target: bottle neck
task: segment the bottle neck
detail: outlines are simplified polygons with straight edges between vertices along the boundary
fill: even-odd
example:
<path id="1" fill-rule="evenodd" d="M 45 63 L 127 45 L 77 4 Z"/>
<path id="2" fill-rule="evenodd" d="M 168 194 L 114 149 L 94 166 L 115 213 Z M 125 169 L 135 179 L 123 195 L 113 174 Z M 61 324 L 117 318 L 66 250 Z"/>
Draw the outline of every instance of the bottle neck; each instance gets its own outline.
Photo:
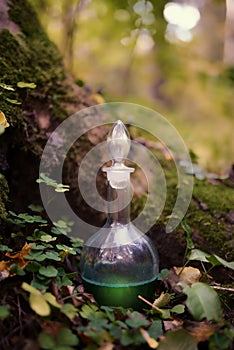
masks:
<path id="1" fill-rule="evenodd" d="M 107 198 L 108 204 L 108 208 L 107 223 L 111 226 L 123 225 L 127 225 L 130 221 L 130 205 L 132 194 L 131 188 L 130 181 L 126 181 L 126 186 L 123 188 L 113 188 L 109 181 L 108 184 Z"/>

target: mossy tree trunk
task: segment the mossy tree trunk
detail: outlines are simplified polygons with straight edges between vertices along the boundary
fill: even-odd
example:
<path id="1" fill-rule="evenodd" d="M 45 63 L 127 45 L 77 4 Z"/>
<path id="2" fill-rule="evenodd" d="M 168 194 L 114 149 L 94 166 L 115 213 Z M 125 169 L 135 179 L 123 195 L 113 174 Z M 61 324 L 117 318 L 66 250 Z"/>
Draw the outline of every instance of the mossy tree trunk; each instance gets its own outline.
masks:
<path id="1" fill-rule="evenodd" d="M 26 0 L 1 0 L 0 11 L 0 103 L 0 109 L 10 125 L 0 137 L 0 217 L 5 217 L 5 207 L 6 203 L 12 208 L 18 210 L 24 210 L 29 203 L 39 199 L 39 194 L 35 181 L 38 176 L 39 161 L 41 153 L 51 131 L 57 126 L 59 122 L 70 114 L 93 103 L 83 89 L 77 86 L 67 74 L 64 69 L 61 56 L 55 45 L 50 41 L 41 26 L 33 9 Z M 8 203 L 8 184 L 10 188 Z"/>

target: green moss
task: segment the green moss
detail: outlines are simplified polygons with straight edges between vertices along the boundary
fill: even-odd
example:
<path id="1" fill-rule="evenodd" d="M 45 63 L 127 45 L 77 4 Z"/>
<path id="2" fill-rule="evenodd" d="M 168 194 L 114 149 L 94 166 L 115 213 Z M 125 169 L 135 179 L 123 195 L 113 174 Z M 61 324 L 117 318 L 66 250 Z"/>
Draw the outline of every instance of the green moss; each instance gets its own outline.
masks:
<path id="1" fill-rule="evenodd" d="M 8 2 L 9 8 L 9 18 L 19 26 L 20 30 L 20 34 L 16 35 L 12 35 L 8 29 L 3 29 L 0 33 L 0 49 L 1 53 L 0 60 L 0 82 L 13 86 L 16 91 L 10 91 L 1 89 L 0 102 L 0 108 L 5 114 L 11 126 L 21 126 L 22 110 L 32 110 L 32 106 L 39 101 L 47 107 L 52 115 L 55 114 L 64 114 L 64 111 L 61 112 L 60 103 L 64 100 L 65 90 L 63 84 L 65 78 L 61 55 L 56 47 L 48 38 L 41 27 L 35 12 L 26 0 L 12 0 Z M 30 82 L 34 82 L 37 86 L 35 90 L 17 88 L 17 81 Z M 23 105 L 14 105 L 5 99 L 9 98 L 20 101 Z"/>
<path id="2" fill-rule="evenodd" d="M 0 176 L 0 218 L 4 219 L 5 217 L 6 219 L 6 212 L 5 205 L 8 199 L 8 194 L 9 190 L 7 182 L 5 178 L 1 173 Z"/>
<path id="3" fill-rule="evenodd" d="M 194 178 L 193 196 L 189 207 L 185 217 L 193 232 L 193 239 L 197 248 L 206 251 L 220 255 L 224 258 L 230 260 L 234 260 L 233 226 L 227 219 L 229 211 L 233 208 L 233 188 L 221 181 L 216 184 L 212 184 L 207 180 L 202 181 Z M 163 169 L 166 178 L 167 192 L 166 202 L 158 223 L 166 225 L 171 214 L 177 198 L 177 183 L 178 179 L 177 172 L 173 162 L 167 160 L 161 155 L 156 152 L 156 155 Z M 143 210 L 145 198 L 136 198 L 133 206 L 133 210 L 139 213 Z M 175 232 L 180 242 L 183 237 L 183 231 L 181 227 L 177 227 Z"/>

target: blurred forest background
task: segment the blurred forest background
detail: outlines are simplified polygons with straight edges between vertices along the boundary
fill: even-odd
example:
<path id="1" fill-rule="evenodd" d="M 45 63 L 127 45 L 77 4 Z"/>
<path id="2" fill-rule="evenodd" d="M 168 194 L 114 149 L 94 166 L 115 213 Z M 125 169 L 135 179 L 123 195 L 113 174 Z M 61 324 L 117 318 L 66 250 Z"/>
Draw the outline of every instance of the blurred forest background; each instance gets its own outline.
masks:
<path id="1" fill-rule="evenodd" d="M 198 163 L 207 170 L 222 174 L 226 174 L 233 161 L 234 139 L 233 135 L 234 107 L 234 0 L 195 0 L 170 2 L 163 0 L 158 1 L 132 0 L 121 1 L 117 0 L 30 0 L 50 38 L 56 43 L 60 50 L 69 73 L 74 76 L 78 85 L 85 85 L 86 89 L 91 89 L 98 103 L 103 93 L 105 101 L 122 101 L 138 103 L 154 109 L 172 122 L 187 144 L 198 156 Z"/>

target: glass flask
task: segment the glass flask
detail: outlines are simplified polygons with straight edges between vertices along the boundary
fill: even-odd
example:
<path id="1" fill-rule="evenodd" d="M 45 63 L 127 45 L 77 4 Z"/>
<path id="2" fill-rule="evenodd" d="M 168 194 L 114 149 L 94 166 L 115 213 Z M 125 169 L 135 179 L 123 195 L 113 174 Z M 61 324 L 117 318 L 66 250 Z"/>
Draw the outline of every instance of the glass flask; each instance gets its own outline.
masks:
<path id="1" fill-rule="evenodd" d="M 108 187 L 107 197 L 108 209 L 107 219 L 105 225 L 92 236 L 85 244 L 81 257 L 81 274 L 85 291 L 93 294 L 97 302 L 101 305 L 129 307 L 129 308 L 140 309 L 148 306 L 137 297 L 140 295 L 148 300 L 152 301 L 155 288 L 155 283 L 158 274 L 159 264 L 157 252 L 149 238 L 130 222 L 130 205 L 132 194 L 130 180 L 130 175 L 135 169 L 124 165 L 124 160 L 128 155 L 130 148 L 130 140 L 128 132 L 122 121 L 118 120 L 111 129 L 107 141 L 108 148 L 112 161 L 112 166 L 103 168 L 103 171 L 107 173 Z"/>

